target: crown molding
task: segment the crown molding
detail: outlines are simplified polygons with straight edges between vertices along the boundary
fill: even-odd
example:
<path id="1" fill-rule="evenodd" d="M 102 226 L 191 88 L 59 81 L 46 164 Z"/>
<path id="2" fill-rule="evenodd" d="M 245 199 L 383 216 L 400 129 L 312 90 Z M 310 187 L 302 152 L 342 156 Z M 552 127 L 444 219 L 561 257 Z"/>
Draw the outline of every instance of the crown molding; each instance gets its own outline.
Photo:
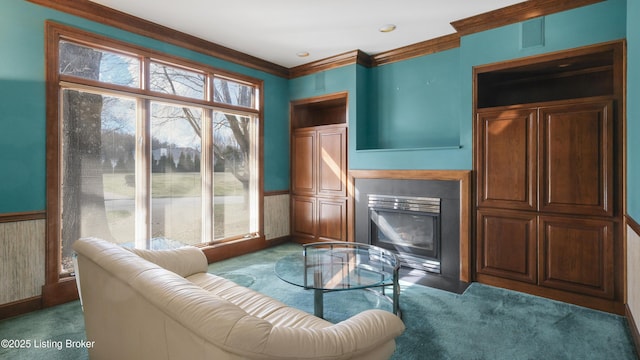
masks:
<path id="1" fill-rule="evenodd" d="M 456 48 L 460 46 L 460 38 L 459 34 L 455 33 L 411 45 L 378 54 L 371 56 L 372 60 L 373 66 L 378 66 L 403 60 Z"/>
<path id="2" fill-rule="evenodd" d="M 370 56 L 360 50 L 354 50 L 334 56 L 322 59 L 295 67 L 289 69 L 289 78 L 294 78 L 303 76 L 344 66 L 355 64 L 359 64 L 368 67 L 372 67 L 372 61 Z"/>
<path id="3" fill-rule="evenodd" d="M 463 36 L 503 26 L 528 20 L 534 18 L 572 9 L 604 1 L 605 0 L 529 0 L 499 9 L 474 16 L 452 22 L 451 24 L 460 36 Z"/>
<path id="4" fill-rule="evenodd" d="M 452 49 L 460 46 L 460 37 L 523 21 L 604 1 L 605 0 L 530 0 L 503 8 L 452 22 L 456 33 L 373 55 L 369 55 L 360 50 L 356 50 L 290 68 L 284 67 L 270 62 L 199 38 L 86 0 L 25 0 L 32 3 L 47 7 L 131 32 L 234 63 L 285 78 L 294 78 L 353 64 L 358 64 L 368 67 L 373 67 Z"/>
<path id="5" fill-rule="evenodd" d="M 421 56 L 450 49 L 455 48 L 460 46 L 460 36 L 457 34 L 452 34 L 414 44 L 374 55 L 370 55 L 360 50 L 356 50 L 348 52 L 291 68 L 289 72 L 289 78 L 295 78 L 348 65 L 357 64 L 370 68 L 415 57 Z"/>
<path id="6" fill-rule="evenodd" d="M 206 55 L 214 57 L 282 77 L 287 77 L 289 72 L 287 68 L 267 61 L 202 39 L 122 12 L 87 0 L 26 0 L 29 2 L 90 20 L 174 45 Z"/>
<path id="7" fill-rule="evenodd" d="M 461 37 L 467 35 L 488 30 L 499 27 L 524 21 L 534 18 L 593 4 L 605 0 L 529 0 L 517 4 L 456 21 L 451 23 L 456 32 L 452 34 L 374 55 L 360 54 L 363 59 L 366 55 L 369 59 L 360 63 L 366 66 L 373 67 L 439 52 L 459 47 Z M 290 77 L 295 77 L 299 74 L 309 74 L 345 65 L 343 54 L 336 57 L 321 60 L 322 66 L 312 63 L 298 66 L 291 69 Z"/>

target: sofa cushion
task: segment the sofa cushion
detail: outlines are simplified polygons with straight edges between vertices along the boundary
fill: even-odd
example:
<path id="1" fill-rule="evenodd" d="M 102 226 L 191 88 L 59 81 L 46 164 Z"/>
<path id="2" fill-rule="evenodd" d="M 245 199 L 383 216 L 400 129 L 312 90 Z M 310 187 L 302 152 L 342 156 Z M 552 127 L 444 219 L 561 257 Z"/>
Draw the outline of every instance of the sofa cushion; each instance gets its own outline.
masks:
<path id="1" fill-rule="evenodd" d="M 151 250 L 128 248 L 124 248 L 146 260 L 158 265 L 183 277 L 187 277 L 194 274 L 207 272 L 208 268 L 208 262 L 202 250 L 192 246 L 181 247 L 181 248 L 166 250 Z"/>
<path id="2" fill-rule="evenodd" d="M 283 303 L 255 291 L 236 284 L 234 282 L 212 274 L 207 274 L 199 273 L 186 278 L 195 284 L 228 301 L 241 308 L 249 314 L 263 319 L 275 326 L 280 326 L 296 328 L 322 328 L 334 325 L 325 320 L 300 310 L 290 307 Z"/>

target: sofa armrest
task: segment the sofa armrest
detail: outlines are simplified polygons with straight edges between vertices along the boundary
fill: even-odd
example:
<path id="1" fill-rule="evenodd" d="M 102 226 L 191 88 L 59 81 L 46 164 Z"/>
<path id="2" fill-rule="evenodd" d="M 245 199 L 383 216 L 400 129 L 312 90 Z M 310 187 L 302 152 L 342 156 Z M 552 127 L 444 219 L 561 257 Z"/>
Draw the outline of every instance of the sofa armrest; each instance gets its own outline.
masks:
<path id="1" fill-rule="evenodd" d="M 207 272 L 208 268 L 208 264 L 205 254 L 199 249 L 192 246 L 188 246 L 180 248 L 165 250 L 150 250 L 127 248 L 126 249 L 144 259 L 175 273 L 183 277 L 187 277 L 197 273 Z"/>
<path id="2" fill-rule="evenodd" d="M 401 319 L 389 312 L 377 309 L 370 309 L 362 312 L 348 319 L 334 325 L 320 329 L 305 329 L 285 327 L 274 327 L 268 341 L 266 353 L 277 357 L 288 358 L 304 357 L 337 358 L 346 358 L 357 357 L 381 347 L 396 338 L 404 332 L 405 326 Z M 388 358 L 389 354 L 377 354 L 382 358 Z M 308 354 L 302 357 L 301 354 Z"/>
<path id="3" fill-rule="evenodd" d="M 361 344 L 367 344 L 367 340 L 377 343 L 383 342 L 394 339 L 404 332 L 405 326 L 402 320 L 397 316 L 390 312 L 376 309 L 370 309 L 357 314 L 350 318 L 336 324 L 331 327 L 336 331 L 341 332 L 345 331 L 357 337 L 357 341 Z"/>

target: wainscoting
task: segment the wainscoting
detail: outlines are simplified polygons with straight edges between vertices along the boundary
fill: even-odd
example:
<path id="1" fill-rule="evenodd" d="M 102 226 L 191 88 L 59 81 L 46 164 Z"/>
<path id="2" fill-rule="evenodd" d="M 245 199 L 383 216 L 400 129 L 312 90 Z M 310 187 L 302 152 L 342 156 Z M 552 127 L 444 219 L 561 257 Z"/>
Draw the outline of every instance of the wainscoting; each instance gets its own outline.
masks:
<path id="1" fill-rule="evenodd" d="M 290 235 L 290 198 L 289 194 L 277 194 L 279 195 L 264 196 L 264 231 L 266 240 L 282 238 Z"/>
<path id="2" fill-rule="evenodd" d="M 0 269 L 0 305 L 34 297 L 40 296 L 45 280 L 45 219 L 8 222 L 0 222 Z"/>
<path id="3" fill-rule="evenodd" d="M 627 227 L 627 277 L 626 281 L 627 287 L 626 315 L 632 335 L 637 350 L 640 354 L 640 225 L 627 217 L 628 226 Z"/>
<path id="4" fill-rule="evenodd" d="M 44 217 L 44 212 L 20 214 L 7 214 L 0 216 L 0 319 L 39 309 L 41 305 L 42 288 L 45 283 L 45 237 L 46 221 Z M 264 228 L 266 240 L 281 241 L 290 235 L 289 213 L 290 199 L 288 192 L 275 192 L 264 195 Z"/>

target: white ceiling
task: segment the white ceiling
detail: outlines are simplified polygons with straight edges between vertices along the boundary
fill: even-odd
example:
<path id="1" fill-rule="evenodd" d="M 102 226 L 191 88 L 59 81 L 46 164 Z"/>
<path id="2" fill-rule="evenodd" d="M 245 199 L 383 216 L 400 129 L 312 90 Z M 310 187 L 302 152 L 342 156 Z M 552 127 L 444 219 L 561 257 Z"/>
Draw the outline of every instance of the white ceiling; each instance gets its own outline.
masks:
<path id="1" fill-rule="evenodd" d="M 454 33 L 451 22 L 518 3 L 524 0 L 268 0 L 91 0 L 91 1 L 259 58 L 288 68 L 322 59 L 358 49 L 372 55 Z M 397 26 L 395 31 L 388 33 L 378 32 L 379 27 L 391 23 Z M 308 52 L 310 56 L 302 58 L 296 55 L 300 52 Z"/>

